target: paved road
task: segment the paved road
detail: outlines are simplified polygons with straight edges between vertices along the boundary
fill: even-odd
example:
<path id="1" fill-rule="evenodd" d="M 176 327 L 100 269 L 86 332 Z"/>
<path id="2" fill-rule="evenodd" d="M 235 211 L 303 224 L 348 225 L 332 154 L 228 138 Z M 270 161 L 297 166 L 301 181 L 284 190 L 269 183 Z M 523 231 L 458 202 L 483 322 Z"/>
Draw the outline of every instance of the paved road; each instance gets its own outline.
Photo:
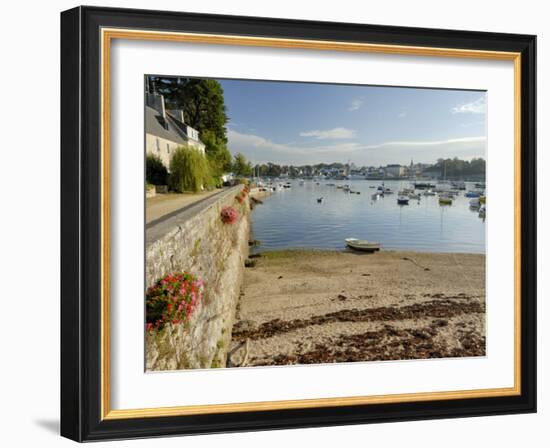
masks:
<path id="1" fill-rule="evenodd" d="M 223 190 L 214 190 L 195 194 L 175 194 L 177 193 L 162 194 L 146 200 L 146 222 L 147 224 L 173 212 L 195 203 L 199 202 L 210 196 L 211 196 Z"/>

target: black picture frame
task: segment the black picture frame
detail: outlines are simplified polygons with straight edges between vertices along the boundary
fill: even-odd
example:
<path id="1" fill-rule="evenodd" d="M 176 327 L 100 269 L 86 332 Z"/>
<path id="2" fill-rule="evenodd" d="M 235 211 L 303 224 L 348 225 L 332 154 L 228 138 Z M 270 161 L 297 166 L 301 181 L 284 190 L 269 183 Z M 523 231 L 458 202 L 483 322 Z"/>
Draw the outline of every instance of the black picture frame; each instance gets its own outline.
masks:
<path id="1" fill-rule="evenodd" d="M 536 36 L 526 35 L 293 20 L 90 7 L 78 7 L 61 13 L 61 375 L 61 435 L 77 441 L 82 441 L 306 427 L 536 412 L 536 101 Z M 511 52 L 521 53 L 521 360 L 521 394 L 512 396 L 279 410 L 105 420 L 101 418 L 101 206 L 101 108 L 100 31 L 103 27 L 309 40 L 382 44 Z"/>

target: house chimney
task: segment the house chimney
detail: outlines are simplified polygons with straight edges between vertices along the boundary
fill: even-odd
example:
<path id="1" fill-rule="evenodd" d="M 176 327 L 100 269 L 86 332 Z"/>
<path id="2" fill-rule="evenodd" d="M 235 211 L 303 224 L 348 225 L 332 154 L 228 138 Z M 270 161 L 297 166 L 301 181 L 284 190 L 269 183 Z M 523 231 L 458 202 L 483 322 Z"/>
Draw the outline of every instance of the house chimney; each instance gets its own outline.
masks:
<path id="1" fill-rule="evenodd" d="M 165 103 L 163 95 L 154 93 L 146 93 L 146 105 L 156 110 L 162 118 L 163 124 L 166 129 L 167 127 L 166 114 Z"/>
<path id="2" fill-rule="evenodd" d="M 184 111 L 181 109 L 167 109 L 166 112 L 173 118 L 177 120 L 183 124 L 185 123 L 184 116 Z"/>

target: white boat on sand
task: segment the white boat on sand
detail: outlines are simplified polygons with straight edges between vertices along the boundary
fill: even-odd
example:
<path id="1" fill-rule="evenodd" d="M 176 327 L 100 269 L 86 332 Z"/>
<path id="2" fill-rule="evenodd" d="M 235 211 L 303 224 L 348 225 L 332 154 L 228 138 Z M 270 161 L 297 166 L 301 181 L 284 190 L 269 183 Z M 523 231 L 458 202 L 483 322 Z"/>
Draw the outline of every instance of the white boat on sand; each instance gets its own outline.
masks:
<path id="1" fill-rule="evenodd" d="M 380 243 L 371 241 L 364 240 L 360 240 L 355 238 L 348 238 L 345 239 L 347 246 L 355 250 L 367 252 L 372 252 L 380 250 Z"/>

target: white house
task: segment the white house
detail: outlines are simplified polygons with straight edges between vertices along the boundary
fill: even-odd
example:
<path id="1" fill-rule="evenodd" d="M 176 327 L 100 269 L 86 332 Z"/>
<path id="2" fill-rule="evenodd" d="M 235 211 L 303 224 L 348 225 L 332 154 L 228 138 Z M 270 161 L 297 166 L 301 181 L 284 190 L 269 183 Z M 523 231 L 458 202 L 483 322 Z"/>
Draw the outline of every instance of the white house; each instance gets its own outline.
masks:
<path id="1" fill-rule="evenodd" d="M 405 175 L 405 167 L 398 164 L 391 164 L 386 166 L 385 171 L 386 175 L 388 175 L 392 177 L 401 177 Z"/>
<path id="2" fill-rule="evenodd" d="M 192 147 L 205 154 L 205 145 L 201 141 L 199 137 L 199 132 L 185 123 L 182 110 L 166 110 L 165 103 L 163 95 L 152 93 L 146 93 L 145 116 L 146 154 L 153 154 L 158 156 L 162 161 L 168 170 L 171 158 L 175 150 L 179 147 Z"/>

